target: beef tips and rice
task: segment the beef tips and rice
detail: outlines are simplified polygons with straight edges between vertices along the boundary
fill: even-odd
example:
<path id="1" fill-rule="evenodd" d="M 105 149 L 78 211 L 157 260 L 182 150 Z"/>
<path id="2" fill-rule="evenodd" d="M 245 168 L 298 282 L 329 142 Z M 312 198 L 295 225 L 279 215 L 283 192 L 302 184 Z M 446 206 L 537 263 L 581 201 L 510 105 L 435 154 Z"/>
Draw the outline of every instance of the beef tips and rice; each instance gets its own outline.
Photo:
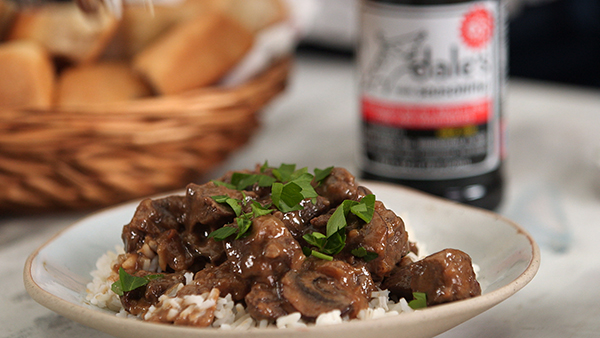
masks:
<path id="1" fill-rule="evenodd" d="M 288 327 L 337 323 L 346 320 L 375 318 L 481 295 L 470 256 L 458 250 L 448 249 L 420 258 L 416 243 L 410 240 L 403 220 L 374 196 L 368 188 L 359 185 L 346 169 L 333 167 L 309 173 L 307 169 L 284 164 L 276 168 L 265 164 L 254 169 L 228 173 L 224 177 L 202 185 L 188 184 L 185 195 L 143 200 L 122 232 L 123 248 L 100 257 L 88 288 L 87 302 L 114 311 L 121 316 L 132 316 L 146 321 L 203 327 L 244 328 L 269 326 Z"/>

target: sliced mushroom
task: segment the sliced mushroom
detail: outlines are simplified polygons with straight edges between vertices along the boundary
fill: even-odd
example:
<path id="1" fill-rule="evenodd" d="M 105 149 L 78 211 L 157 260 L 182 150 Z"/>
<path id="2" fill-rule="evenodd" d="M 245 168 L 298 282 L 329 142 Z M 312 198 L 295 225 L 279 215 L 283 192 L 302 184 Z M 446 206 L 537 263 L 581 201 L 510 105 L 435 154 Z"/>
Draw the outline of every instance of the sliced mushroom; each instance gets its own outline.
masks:
<path id="1" fill-rule="evenodd" d="M 360 310 L 368 307 L 368 301 L 373 290 L 373 283 L 368 273 L 347 263 L 340 261 L 318 261 L 320 262 L 306 264 L 302 270 L 291 270 L 282 278 L 282 295 L 289 303 L 307 319 L 312 320 L 316 319 L 320 314 L 334 310 L 340 310 L 343 317 L 347 315 L 351 318 L 355 318 Z"/>

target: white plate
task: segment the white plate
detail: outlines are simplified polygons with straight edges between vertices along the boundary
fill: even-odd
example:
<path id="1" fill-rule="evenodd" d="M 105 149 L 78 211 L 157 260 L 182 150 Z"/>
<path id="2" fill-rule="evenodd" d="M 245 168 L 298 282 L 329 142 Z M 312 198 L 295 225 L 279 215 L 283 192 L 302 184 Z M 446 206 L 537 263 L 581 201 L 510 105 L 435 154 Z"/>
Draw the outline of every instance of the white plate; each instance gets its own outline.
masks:
<path id="1" fill-rule="evenodd" d="M 152 323 L 117 317 L 113 313 L 84 303 L 86 284 L 91 281 L 90 273 L 95 267 L 96 260 L 107 251 L 121 244 L 120 237 L 122 226 L 129 222 L 138 203 L 134 202 L 115 207 L 86 217 L 56 236 L 33 253 L 27 260 L 24 272 L 25 286 L 30 295 L 39 303 L 64 316 L 88 326 L 118 337 L 193 337 L 222 338 L 243 336 L 249 338 L 275 337 L 280 338 L 336 337 L 353 338 L 376 337 L 415 338 L 435 336 L 479 314 L 506 299 L 522 288 L 533 278 L 539 267 L 540 257 L 539 249 L 531 237 L 518 225 L 494 213 L 449 202 L 397 186 L 365 181 L 365 186 L 369 187 L 384 204 L 405 219 L 413 232 L 408 235 L 426 246 L 426 250 L 431 253 L 446 248 L 454 248 L 466 251 L 480 268 L 479 277 L 483 292 L 482 296 L 390 317 L 366 321 L 354 321 L 337 325 L 292 329 L 254 329 L 242 333 L 211 328 L 202 329 Z"/>

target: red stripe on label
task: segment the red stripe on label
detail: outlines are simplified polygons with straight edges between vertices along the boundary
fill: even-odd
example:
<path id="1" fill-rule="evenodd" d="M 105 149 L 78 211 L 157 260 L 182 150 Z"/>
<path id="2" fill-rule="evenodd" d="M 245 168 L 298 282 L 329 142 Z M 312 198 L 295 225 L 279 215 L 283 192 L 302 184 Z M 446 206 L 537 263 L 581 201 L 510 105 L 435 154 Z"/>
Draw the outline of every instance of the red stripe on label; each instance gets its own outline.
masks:
<path id="1" fill-rule="evenodd" d="M 395 126 L 408 129 L 433 129 L 483 124 L 489 121 L 491 114 L 492 101 L 487 99 L 473 103 L 461 104 L 447 104 L 431 105 L 409 104 L 401 104 L 377 100 L 371 98 L 363 97 L 362 102 L 362 115 L 364 120 L 368 122 Z"/>

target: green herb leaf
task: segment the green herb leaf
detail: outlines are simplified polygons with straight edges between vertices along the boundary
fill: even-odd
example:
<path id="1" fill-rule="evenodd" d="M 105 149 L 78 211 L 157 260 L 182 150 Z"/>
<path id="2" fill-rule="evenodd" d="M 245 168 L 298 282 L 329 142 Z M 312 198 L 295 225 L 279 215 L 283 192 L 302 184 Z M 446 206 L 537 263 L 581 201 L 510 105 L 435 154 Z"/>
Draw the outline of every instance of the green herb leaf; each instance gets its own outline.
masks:
<path id="1" fill-rule="evenodd" d="M 242 211 L 241 201 L 232 198 L 228 198 L 225 202 L 231 207 L 236 215 L 236 216 L 240 216 Z"/>
<path id="2" fill-rule="evenodd" d="M 362 258 L 367 262 L 369 262 L 377 258 L 378 258 L 378 254 L 375 252 L 368 251 L 367 254 Z"/>
<path id="3" fill-rule="evenodd" d="M 328 221 L 327 226 L 327 236 L 329 237 L 334 233 L 346 227 L 347 223 L 346 217 L 350 211 L 366 222 L 370 222 L 373 216 L 374 208 L 375 196 L 371 194 L 366 196 L 359 202 L 351 200 L 344 200 L 334 212 L 334 213 Z"/>
<path id="4" fill-rule="evenodd" d="M 236 217 L 240 215 L 242 210 L 241 201 L 230 197 L 226 195 L 219 195 L 210 197 L 218 203 L 222 204 L 226 204 L 230 206 L 236 215 Z"/>
<path id="5" fill-rule="evenodd" d="M 212 182 L 217 186 L 223 186 L 230 189 L 236 189 L 236 186 L 232 184 L 221 181 L 215 180 L 210 181 Z"/>
<path id="6" fill-rule="evenodd" d="M 314 169 L 314 174 L 315 172 L 314 178 L 315 182 L 319 183 L 324 180 L 327 176 L 329 176 L 333 168 L 332 166 L 322 170 L 317 168 Z"/>
<path id="7" fill-rule="evenodd" d="M 295 164 L 281 164 L 279 168 L 275 169 L 273 169 L 273 174 L 277 179 L 278 181 L 283 182 L 287 182 L 291 180 L 291 177 L 295 170 L 296 166 Z"/>
<path id="8" fill-rule="evenodd" d="M 329 255 L 327 255 L 321 252 L 314 250 L 311 249 L 307 247 L 303 247 L 302 250 L 306 257 L 312 256 L 317 257 L 317 258 L 326 260 L 331 261 L 333 260 L 333 257 Z"/>
<path id="9" fill-rule="evenodd" d="M 221 241 L 226 239 L 230 236 L 238 232 L 238 228 L 236 227 L 229 226 L 225 226 L 211 232 L 208 237 L 208 238 L 212 238 L 217 241 Z"/>
<path id="10" fill-rule="evenodd" d="M 298 204 L 303 200 L 302 191 L 302 187 L 293 181 L 288 183 L 284 184 L 281 194 L 281 200 L 289 206 L 292 207 Z"/>
<path id="11" fill-rule="evenodd" d="M 264 175 L 257 175 L 258 177 L 257 183 L 259 187 L 270 187 L 276 180 L 275 178 L 270 176 Z"/>
<path id="12" fill-rule="evenodd" d="M 250 228 L 252 221 L 249 217 L 238 217 L 237 220 L 238 228 L 238 232 L 236 238 L 237 239 L 243 237 Z"/>
<path id="13" fill-rule="evenodd" d="M 283 184 L 278 182 L 277 182 L 272 185 L 271 190 L 271 198 L 272 202 L 277 208 L 281 210 L 279 206 L 280 206 L 281 202 L 281 196 L 283 189 Z"/>
<path id="14" fill-rule="evenodd" d="M 341 229 L 345 228 L 347 224 L 346 220 L 346 216 L 347 212 L 345 210 L 346 201 L 344 201 L 334 212 L 330 218 L 327 223 L 327 228 L 326 233 L 328 238 L 329 237 L 336 233 Z"/>
<path id="15" fill-rule="evenodd" d="M 362 258 L 367 262 L 371 261 L 377 258 L 378 254 L 375 252 L 368 251 L 363 247 L 359 247 L 352 250 L 351 251 L 352 255 L 353 255 L 357 257 Z"/>
<path id="16" fill-rule="evenodd" d="M 267 215 L 273 212 L 273 210 L 268 207 L 262 206 L 259 202 L 255 201 L 253 201 L 251 205 L 252 213 L 252 214 L 254 218 L 262 216 Z"/>
<path id="17" fill-rule="evenodd" d="M 272 213 L 273 210 L 262 206 L 259 202 L 254 201 L 250 204 L 251 212 L 242 214 L 242 201 L 224 196 L 213 196 L 212 198 L 221 203 L 226 203 L 233 209 L 236 214 L 236 220 L 237 228 L 232 226 L 226 226 L 218 229 L 210 233 L 208 237 L 220 241 L 224 240 L 237 233 L 235 239 L 243 238 L 246 235 L 252 224 L 252 219 L 258 217 Z"/>
<path id="18" fill-rule="evenodd" d="M 362 198 L 358 204 L 351 206 L 350 211 L 357 216 L 367 223 L 371 221 L 374 213 L 375 195 L 369 194 Z"/>
<path id="19" fill-rule="evenodd" d="M 251 174 L 236 172 L 232 174 L 231 181 L 232 185 L 234 186 L 236 190 L 243 190 L 255 184 L 261 187 L 267 187 L 271 185 L 277 180 L 273 177 L 261 174 Z"/>
<path id="20" fill-rule="evenodd" d="M 260 168 L 260 172 L 262 173 L 266 172 L 266 171 L 269 167 L 268 160 L 265 160 L 265 161 L 261 167 Z"/>
<path id="21" fill-rule="evenodd" d="M 215 195 L 217 196 L 212 196 L 210 197 L 218 203 L 226 203 L 226 200 L 231 197 L 225 195 Z"/>
<path id="22" fill-rule="evenodd" d="M 312 256 L 322 259 L 330 261 L 334 260 L 333 259 L 333 257 L 322 253 L 314 250 L 312 250 L 311 253 Z"/>
<path id="23" fill-rule="evenodd" d="M 325 246 L 327 239 L 327 238 L 324 234 L 317 232 L 307 234 L 303 235 L 303 239 L 309 244 L 318 248 L 321 249 Z"/>
<path id="24" fill-rule="evenodd" d="M 306 179 L 307 176 L 309 179 L 309 181 L 312 181 L 313 177 L 313 175 L 309 173 L 308 174 L 308 169 L 307 167 L 303 167 L 294 171 L 289 177 L 288 181 L 295 181 L 301 179 Z"/>
<path id="25" fill-rule="evenodd" d="M 291 181 L 292 182 L 298 185 L 301 189 L 300 195 L 301 194 L 302 195 L 302 199 L 311 198 L 316 198 L 318 195 L 315 190 L 311 183 L 314 177 L 310 174 L 306 173 Z"/>
<path id="26" fill-rule="evenodd" d="M 416 310 L 417 309 L 426 308 L 427 306 L 426 300 L 427 298 L 426 293 L 420 292 L 413 292 L 413 300 L 411 300 L 408 304 L 411 308 Z"/>
<path id="27" fill-rule="evenodd" d="M 121 286 L 120 280 L 117 281 L 111 284 L 111 290 L 116 294 L 120 296 L 123 296 L 124 294 L 124 292 Z"/>
<path id="28" fill-rule="evenodd" d="M 128 292 L 144 286 L 151 280 L 164 277 L 162 274 L 156 274 L 148 275 L 144 277 L 138 277 L 128 274 L 121 266 L 118 271 L 119 275 L 119 279 L 111 285 L 111 290 L 116 294 L 120 296 L 124 296 L 124 292 Z"/>
<path id="29" fill-rule="evenodd" d="M 232 183 L 237 184 L 239 187 L 251 183 L 253 184 L 257 182 L 262 186 L 271 186 L 271 198 L 275 207 L 283 212 L 302 210 L 301 201 L 307 198 L 316 198 L 318 195 L 311 184 L 314 176 L 308 172 L 308 168 L 303 168 L 296 170 L 296 164 L 281 164 L 279 168 L 273 169 L 272 173 L 274 177 L 263 175 L 253 175 L 254 179 L 247 174 L 241 174 L 232 176 Z M 265 164 L 260 170 L 266 170 Z"/>
<path id="30" fill-rule="evenodd" d="M 345 245 L 346 237 L 345 229 L 347 225 L 347 215 L 351 212 L 367 223 L 371 221 L 374 211 L 375 196 L 371 194 L 366 196 L 359 202 L 351 200 L 344 200 L 337 208 L 328 220 L 326 230 L 326 239 L 324 244 L 321 238 L 317 240 L 309 236 L 305 239 L 310 244 L 319 248 L 324 253 L 334 255 L 342 251 Z M 357 256 L 363 258 L 367 261 L 373 260 L 378 257 L 377 253 L 371 252 L 367 252 L 363 247 L 364 253 L 359 249 Z M 309 240 L 313 240 L 312 244 Z"/>
<path id="31" fill-rule="evenodd" d="M 367 250 L 363 247 L 359 247 L 352 250 L 351 251 L 352 255 L 356 256 L 357 257 L 361 258 L 367 255 Z"/>
<path id="32" fill-rule="evenodd" d="M 327 254 L 335 255 L 342 251 L 345 245 L 346 240 L 346 236 L 345 229 L 340 229 L 339 231 L 328 237 L 326 242 L 321 251 Z"/>
<path id="33" fill-rule="evenodd" d="M 256 179 L 253 174 L 242 173 L 238 172 L 234 172 L 231 177 L 231 184 L 235 186 L 235 189 L 240 190 L 242 190 L 251 185 L 255 183 Z"/>
<path id="34" fill-rule="evenodd" d="M 301 210 L 302 208 L 299 204 L 302 200 L 302 196 L 300 193 L 303 189 L 295 183 L 287 183 L 285 184 L 277 182 L 272 185 L 271 197 L 273 204 L 278 209 L 283 212 L 288 212 L 297 210 Z"/>

